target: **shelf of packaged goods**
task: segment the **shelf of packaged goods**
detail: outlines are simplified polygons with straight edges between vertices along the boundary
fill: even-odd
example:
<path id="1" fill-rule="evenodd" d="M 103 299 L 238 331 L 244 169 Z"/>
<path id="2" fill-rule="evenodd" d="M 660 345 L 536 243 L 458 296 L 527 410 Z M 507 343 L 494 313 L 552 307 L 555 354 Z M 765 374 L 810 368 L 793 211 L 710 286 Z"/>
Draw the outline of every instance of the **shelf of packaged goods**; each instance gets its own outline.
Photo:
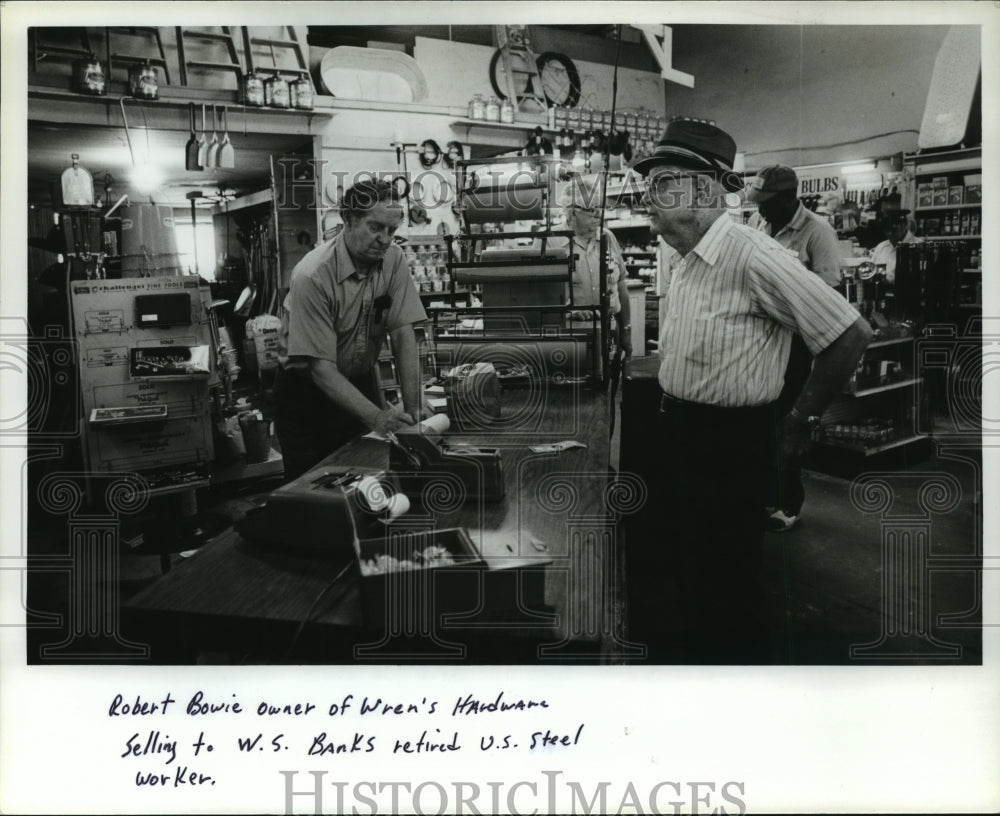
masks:
<path id="1" fill-rule="evenodd" d="M 856 397 L 862 397 L 884 392 L 912 386 L 921 382 L 923 378 L 911 378 L 882 385 L 860 389 L 856 391 L 842 391 L 844 395 Z"/>
<path id="2" fill-rule="evenodd" d="M 467 137 L 476 132 L 493 131 L 497 133 L 522 134 L 528 136 L 537 128 L 541 128 L 544 134 L 551 136 L 557 135 L 558 131 L 552 129 L 541 122 L 535 122 L 521 121 L 510 123 L 471 119 L 460 119 L 452 122 L 451 126 L 456 129 L 465 128 Z"/>
<path id="3" fill-rule="evenodd" d="M 895 338 L 880 340 L 876 340 L 872 342 L 867 346 L 866 351 L 877 348 L 900 344 L 914 342 L 914 337 L 902 337 L 900 338 Z"/>
<path id="4" fill-rule="evenodd" d="M 914 213 L 965 209 L 982 208 L 981 202 L 974 202 L 972 203 L 953 204 L 945 205 L 921 206 L 915 207 Z"/>
<path id="5" fill-rule="evenodd" d="M 891 440 L 875 445 L 869 446 L 848 443 L 841 440 L 831 439 L 820 439 L 815 443 L 833 448 L 860 453 L 869 456 L 873 455 L 926 439 L 925 435 L 918 434 Z"/>
<path id="6" fill-rule="evenodd" d="M 978 240 L 983 237 L 979 234 L 973 235 L 944 235 L 922 236 L 922 240 L 927 241 L 937 241 L 960 240 Z"/>

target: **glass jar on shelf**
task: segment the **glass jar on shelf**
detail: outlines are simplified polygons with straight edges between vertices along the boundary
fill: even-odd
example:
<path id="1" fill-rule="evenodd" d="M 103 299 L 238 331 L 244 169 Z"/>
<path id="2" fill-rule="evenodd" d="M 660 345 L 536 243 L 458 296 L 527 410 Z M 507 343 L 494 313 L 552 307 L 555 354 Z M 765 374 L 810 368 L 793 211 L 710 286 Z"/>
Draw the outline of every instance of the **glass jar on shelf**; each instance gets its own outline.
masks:
<path id="1" fill-rule="evenodd" d="M 290 84 L 290 96 L 291 106 L 297 109 L 304 110 L 312 110 L 314 105 L 314 94 L 312 84 L 307 74 L 303 73 L 299 78 Z"/>
<path id="2" fill-rule="evenodd" d="M 95 95 L 104 95 L 106 86 L 106 75 L 102 64 L 95 54 L 90 53 L 86 58 L 74 61 L 73 66 L 74 88 L 77 92 Z"/>
<path id="3" fill-rule="evenodd" d="M 148 61 L 134 66 L 129 70 L 129 82 L 131 94 L 134 98 L 154 100 L 158 98 L 158 75 L 157 68 Z"/>
<path id="4" fill-rule="evenodd" d="M 505 99 L 501 102 L 500 109 L 500 122 L 508 124 L 513 124 L 515 120 L 515 106 L 509 99 Z"/>
<path id="5" fill-rule="evenodd" d="M 265 104 L 265 86 L 264 82 L 259 75 L 252 71 L 244 76 L 243 85 L 243 96 L 244 104 L 257 107 L 263 107 Z"/>
<path id="6" fill-rule="evenodd" d="M 492 122 L 496 123 L 500 121 L 500 102 L 498 98 L 494 97 L 490 97 L 485 106 L 485 120 L 488 122 Z"/>
<path id="7" fill-rule="evenodd" d="M 482 94 L 477 93 L 471 98 L 469 105 L 469 118 L 476 120 L 486 120 L 486 101 Z"/>
<path id="8" fill-rule="evenodd" d="M 286 109 L 290 107 L 290 90 L 288 82 L 279 74 L 275 74 L 268 79 L 265 83 L 265 101 L 268 106 L 273 107 Z"/>

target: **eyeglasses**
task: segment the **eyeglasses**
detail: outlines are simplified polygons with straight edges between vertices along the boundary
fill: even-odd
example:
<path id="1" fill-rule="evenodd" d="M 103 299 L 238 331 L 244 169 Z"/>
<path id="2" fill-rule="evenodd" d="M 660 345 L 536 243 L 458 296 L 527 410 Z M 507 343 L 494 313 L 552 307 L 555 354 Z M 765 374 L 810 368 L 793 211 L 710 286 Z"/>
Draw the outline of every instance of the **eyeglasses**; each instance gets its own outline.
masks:
<path id="1" fill-rule="evenodd" d="M 664 189 L 668 187 L 668 183 L 672 183 L 676 187 L 682 186 L 688 181 L 696 181 L 701 177 L 714 177 L 714 173 L 706 171 L 705 172 L 695 171 L 682 171 L 676 170 L 662 173 L 650 179 L 647 183 L 647 189 Z"/>

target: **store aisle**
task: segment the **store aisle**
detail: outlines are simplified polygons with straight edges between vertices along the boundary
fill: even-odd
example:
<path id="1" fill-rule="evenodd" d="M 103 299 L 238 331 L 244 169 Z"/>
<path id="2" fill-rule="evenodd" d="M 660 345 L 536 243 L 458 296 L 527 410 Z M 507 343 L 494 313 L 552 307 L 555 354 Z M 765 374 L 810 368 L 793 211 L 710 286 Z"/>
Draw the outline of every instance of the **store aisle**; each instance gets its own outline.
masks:
<path id="1" fill-rule="evenodd" d="M 961 558 L 976 553 L 974 531 L 979 528 L 980 507 L 976 502 L 973 468 L 945 459 L 935 458 L 916 467 L 888 475 L 894 501 L 888 520 L 921 516 L 918 489 L 933 473 L 951 473 L 962 486 L 961 498 L 955 510 L 930 516 L 930 542 L 927 568 L 906 582 L 900 561 L 889 560 L 888 574 L 883 566 L 883 517 L 861 512 L 852 505 L 850 495 L 851 481 L 812 472 L 805 473 L 807 501 L 801 523 L 791 531 L 766 536 L 764 570 L 774 624 L 774 662 L 780 664 L 836 664 L 981 663 L 981 619 L 976 611 L 976 572 L 970 569 L 946 569 L 945 557 Z M 851 653 L 851 647 L 880 641 L 891 625 L 882 610 L 888 601 L 883 590 L 883 577 L 891 585 L 896 578 L 910 592 L 916 619 L 912 622 L 913 636 L 904 642 L 888 640 L 863 655 Z M 927 637 L 921 637 L 920 615 L 926 614 Z M 958 618 L 948 626 L 943 616 Z"/>

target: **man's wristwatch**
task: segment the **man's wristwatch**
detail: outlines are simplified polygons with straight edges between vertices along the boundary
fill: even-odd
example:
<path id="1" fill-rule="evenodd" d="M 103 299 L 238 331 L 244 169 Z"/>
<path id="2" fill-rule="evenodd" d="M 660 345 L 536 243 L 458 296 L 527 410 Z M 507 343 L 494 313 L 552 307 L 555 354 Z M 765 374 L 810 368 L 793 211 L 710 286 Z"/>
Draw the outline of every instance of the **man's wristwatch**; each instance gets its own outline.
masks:
<path id="1" fill-rule="evenodd" d="M 811 430 L 816 428 L 820 423 L 821 417 L 817 415 L 812 415 L 806 416 L 801 413 L 793 406 L 789 412 L 789 416 L 797 422 L 807 427 Z"/>

